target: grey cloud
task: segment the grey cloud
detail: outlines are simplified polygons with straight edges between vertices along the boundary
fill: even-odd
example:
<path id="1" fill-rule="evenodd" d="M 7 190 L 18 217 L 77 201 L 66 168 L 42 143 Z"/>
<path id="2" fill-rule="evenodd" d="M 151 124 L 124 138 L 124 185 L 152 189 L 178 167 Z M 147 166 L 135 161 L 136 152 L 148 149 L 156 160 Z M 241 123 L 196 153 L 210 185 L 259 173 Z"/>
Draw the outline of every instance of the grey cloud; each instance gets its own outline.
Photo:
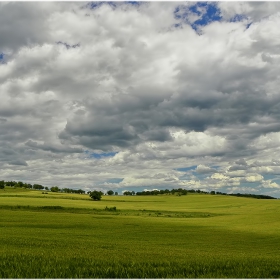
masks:
<path id="1" fill-rule="evenodd" d="M 189 131 L 204 131 L 212 127 L 230 127 L 234 124 L 247 126 L 250 122 L 255 121 L 255 117 L 269 114 L 273 104 L 279 104 L 279 100 L 275 99 L 268 100 L 264 92 L 255 92 L 248 84 L 248 80 L 255 84 L 263 75 L 267 69 L 258 70 L 253 67 L 242 67 L 237 63 L 230 70 L 225 72 L 221 67 L 217 66 L 216 61 L 209 59 L 209 65 L 215 65 L 219 83 L 213 84 L 214 77 L 211 73 L 206 71 L 203 76 L 198 73 L 201 69 L 184 68 L 184 64 L 174 69 L 180 69 L 180 73 L 177 77 L 179 86 L 191 81 L 191 86 L 184 92 L 181 88 L 179 93 L 172 98 L 172 91 L 154 86 L 130 87 L 126 95 L 113 95 L 105 107 L 100 107 L 98 98 L 95 105 L 87 108 L 89 113 L 94 112 L 94 120 L 95 126 L 90 127 L 88 124 L 89 120 L 81 120 L 81 122 L 76 118 L 69 120 L 64 132 L 59 135 L 70 139 L 72 134 L 76 139 L 83 136 L 83 143 L 91 142 L 89 138 L 94 136 L 91 147 L 94 147 L 94 142 L 99 148 L 103 141 L 105 146 L 112 142 L 123 147 L 130 145 L 130 141 L 137 143 L 136 139 L 140 137 L 146 139 L 144 135 L 159 135 L 162 127 L 177 127 Z M 40 85 L 47 84 L 53 89 L 61 93 L 68 92 L 68 97 L 74 94 L 82 88 L 89 98 L 89 102 L 96 100 L 90 97 L 90 89 L 96 90 L 98 86 L 92 83 L 88 86 L 72 79 L 68 73 L 65 77 L 62 73 L 54 79 L 51 72 L 47 72 L 50 79 L 40 79 Z M 118 73 L 124 71 L 125 62 L 123 59 L 121 65 L 117 64 L 115 58 L 111 64 L 105 63 L 105 56 L 101 50 L 97 66 L 100 72 L 109 73 L 109 77 L 115 77 L 117 66 L 121 66 Z M 243 143 L 242 150 L 246 149 L 247 138 L 256 138 L 265 130 L 266 132 L 277 131 L 279 125 L 275 124 L 258 130 L 247 127 L 248 132 Z M 135 68 L 137 63 L 142 57 L 133 60 L 130 52 L 126 51 L 130 67 Z M 146 124 L 146 131 L 143 131 L 143 125 L 139 127 L 135 125 L 140 117 Z M 116 121 L 116 126 L 107 130 L 113 121 L 105 118 L 111 114 Z M 165 141 L 168 137 L 168 132 L 165 137 L 151 136 L 150 140 L 157 139 Z M 135 133 L 127 132 L 126 125 L 131 125 Z M 237 144 L 232 143 L 235 149 L 241 148 L 241 141 Z M 210 84 L 210 91 L 206 92 L 205 85 Z M 138 45 L 133 46 L 133 52 L 138 51 Z M 117 81 L 121 83 L 125 79 L 119 77 Z M 107 140 L 102 139 L 102 135 L 107 135 Z M 277 117 L 275 110 L 271 115 Z M 117 141 L 108 139 L 116 137 Z M 234 136 L 234 128 L 231 132 Z M 75 126 L 80 127 L 75 130 Z"/>
<path id="2" fill-rule="evenodd" d="M 269 161 L 263 161 L 259 160 L 255 161 L 251 164 L 250 163 L 250 167 L 254 167 L 267 166 L 280 166 L 280 161 L 275 159 L 273 161 L 273 159 Z"/>
<path id="3" fill-rule="evenodd" d="M 24 166 L 28 166 L 28 165 L 25 161 L 20 159 L 15 159 L 17 160 L 14 160 L 8 163 L 10 165 L 17 165 Z"/>
<path id="4" fill-rule="evenodd" d="M 1 146 L 2 146 L 0 150 L 1 160 L 1 161 L 5 162 L 12 158 L 16 158 L 18 155 L 16 151 L 8 144 L 10 143 L 1 142 Z"/>
<path id="5" fill-rule="evenodd" d="M 73 144 L 73 140 L 80 144 L 92 149 L 111 150 L 113 146 L 126 147 L 131 145 L 136 142 L 139 142 L 139 138 L 134 132 L 133 128 L 119 124 L 117 119 L 111 118 L 106 118 L 104 115 L 104 119 L 99 119 L 96 122 L 95 118 L 91 119 L 90 117 L 81 120 L 81 118 L 77 121 L 68 122 L 64 131 L 62 131 L 59 135 L 61 139 L 69 140 Z"/>
<path id="6" fill-rule="evenodd" d="M 157 130 L 148 131 L 145 133 L 143 133 L 143 135 L 145 138 L 145 140 L 152 141 L 157 141 L 161 142 L 168 141 L 172 141 L 172 138 L 168 130 L 159 129 Z"/>
<path id="7" fill-rule="evenodd" d="M 238 165 L 232 165 L 234 166 L 230 166 L 229 171 L 243 170 L 247 170 L 247 167 L 246 166 Z"/>
<path id="8" fill-rule="evenodd" d="M 248 165 L 246 161 L 244 160 L 246 159 L 240 159 L 234 162 L 239 165 L 246 166 Z"/>
<path id="9" fill-rule="evenodd" d="M 231 165 L 228 170 L 229 172 L 233 171 L 242 170 L 247 170 L 249 167 L 245 159 L 243 158 L 241 158 L 237 160 L 236 159 L 235 164 Z"/>
<path id="10" fill-rule="evenodd" d="M 46 151 L 50 151 L 54 153 L 81 153 L 84 151 L 80 148 L 76 148 L 68 147 L 64 145 L 58 146 L 57 144 L 56 146 L 44 143 L 45 144 L 38 144 L 37 142 L 30 140 L 29 140 L 24 144 L 27 146 L 31 148 L 37 149 L 41 149 Z"/>
<path id="11" fill-rule="evenodd" d="M 15 52 L 24 46 L 29 47 L 37 45 L 41 45 L 47 42 L 53 42 L 53 35 L 49 25 L 53 13 L 58 12 L 62 12 L 68 9 L 75 8 L 82 6 L 82 3 L 68 3 L 58 2 L 54 4 L 50 2 L 34 2 L 30 3 L 26 2 L 25 3 L 15 2 L 2 2 L 0 8 L 0 35 L 1 39 L 0 46 L 0 50 L 4 52 Z"/>
<path id="12" fill-rule="evenodd" d="M 36 3 L 28 3 L 10 2 L 8 3 L 1 3 L 0 16 L 0 38 L 1 36 L 0 49 L 3 51 L 16 50 L 23 45 L 31 45 L 41 43 L 43 43 L 46 38 L 47 30 L 46 21 L 45 23 L 46 15 L 44 12 L 42 4 Z M 11 17 L 13 20 L 11 21 Z"/>

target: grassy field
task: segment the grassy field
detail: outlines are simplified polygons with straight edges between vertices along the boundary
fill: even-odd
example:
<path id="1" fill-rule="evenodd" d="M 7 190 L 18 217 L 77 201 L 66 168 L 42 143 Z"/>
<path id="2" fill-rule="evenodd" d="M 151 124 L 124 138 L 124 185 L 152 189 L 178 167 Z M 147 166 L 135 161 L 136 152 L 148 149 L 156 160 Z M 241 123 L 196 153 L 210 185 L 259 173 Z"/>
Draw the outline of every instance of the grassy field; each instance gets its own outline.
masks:
<path id="1" fill-rule="evenodd" d="M 160 196 L 103 196 L 102 201 L 92 201 L 87 195 L 55 193 L 43 194 L 39 191 L 7 188 L 0 190 L 0 278 L 7 278 L 280 278 L 280 200 L 262 200 L 238 197 L 198 194 L 183 196 L 164 195 Z M 117 211 L 108 211 L 108 208 L 116 207 Z"/>

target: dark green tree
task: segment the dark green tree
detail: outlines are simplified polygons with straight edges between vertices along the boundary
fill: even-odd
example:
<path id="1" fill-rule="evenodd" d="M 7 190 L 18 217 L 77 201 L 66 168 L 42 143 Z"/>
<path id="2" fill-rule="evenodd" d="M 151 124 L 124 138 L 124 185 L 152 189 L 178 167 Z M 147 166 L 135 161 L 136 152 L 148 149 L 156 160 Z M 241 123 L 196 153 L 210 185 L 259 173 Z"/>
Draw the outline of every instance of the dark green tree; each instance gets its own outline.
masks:
<path id="1" fill-rule="evenodd" d="M 4 189 L 5 187 L 5 183 L 3 179 L 1 182 L 0 180 L 0 189 Z"/>
<path id="2" fill-rule="evenodd" d="M 51 192 L 58 192 L 61 190 L 56 186 L 50 188 Z"/>
<path id="3" fill-rule="evenodd" d="M 45 187 L 39 184 L 33 184 L 33 189 L 43 190 L 44 188 Z"/>
<path id="4" fill-rule="evenodd" d="M 113 193 L 116 195 L 118 195 L 118 192 Z"/>
<path id="5" fill-rule="evenodd" d="M 111 190 L 110 190 L 108 191 L 107 192 L 108 195 L 113 195 L 115 193 Z"/>
<path id="6" fill-rule="evenodd" d="M 95 191 L 90 192 L 89 195 L 92 199 L 96 201 L 100 201 L 102 197 L 103 193 L 104 192 L 93 190 Z"/>
<path id="7" fill-rule="evenodd" d="M 122 195 L 132 195 L 132 192 L 128 191 L 126 191 L 122 193 L 124 194 Z"/>

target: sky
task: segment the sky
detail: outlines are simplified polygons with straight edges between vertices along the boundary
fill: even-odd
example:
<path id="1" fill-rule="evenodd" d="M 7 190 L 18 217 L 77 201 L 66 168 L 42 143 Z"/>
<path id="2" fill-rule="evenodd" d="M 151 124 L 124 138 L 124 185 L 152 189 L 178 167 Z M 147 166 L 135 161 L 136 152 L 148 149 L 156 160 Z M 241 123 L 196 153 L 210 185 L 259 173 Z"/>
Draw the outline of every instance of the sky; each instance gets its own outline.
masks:
<path id="1" fill-rule="evenodd" d="M 180 188 L 231 193 L 265 194 L 280 198 L 280 28 L 280 2 L 0 2 L 0 180 L 12 180 L 63 188 L 106 191 L 111 189 L 120 193 L 126 190 L 135 191 Z"/>

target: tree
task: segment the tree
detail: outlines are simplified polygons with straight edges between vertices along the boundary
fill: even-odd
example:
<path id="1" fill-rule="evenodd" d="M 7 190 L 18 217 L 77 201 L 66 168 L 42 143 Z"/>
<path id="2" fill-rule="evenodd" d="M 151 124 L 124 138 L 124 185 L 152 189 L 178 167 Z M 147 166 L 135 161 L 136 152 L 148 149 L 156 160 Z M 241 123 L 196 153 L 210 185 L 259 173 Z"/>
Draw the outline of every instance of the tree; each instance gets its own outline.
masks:
<path id="1" fill-rule="evenodd" d="M 39 184 L 34 184 L 33 187 L 33 189 L 43 190 L 44 188 L 45 187 Z"/>
<path id="2" fill-rule="evenodd" d="M 128 191 L 126 191 L 122 193 L 124 194 L 122 195 L 132 195 L 132 192 Z"/>
<path id="3" fill-rule="evenodd" d="M 56 186 L 50 188 L 51 192 L 58 192 L 61 190 Z"/>
<path id="4" fill-rule="evenodd" d="M 115 195 L 118 195 L 118 192 L 115 192 Z"/>
<path id="5" fill-rule="evenodd" d="M 94 190 L 95 191 L 90 192 L 89 195 L 92 199 L 96 201 L 100 201 L 103 194 L 103 192 Z"/>
<path id="6" fill-rule="evenodd" d="M 107 192 L 108 195 L 113 195 L 115 193 L 111 190 L 110 190 L 108 191 Z"/>
<path id="7" fill-rule="evenodd" d="M 14 186 L 15 182 L 13 181 L 6 181 L 5 184 L 7 186 Z"/>
<path id="8" fill-rule="evenodd" d="M 4 189 L 5 185 L 5 183 L 3 179 L 1 182 L 0 180 L 0 189 Z"/>
<path id="9" fill-rule="evenodd" d="M 84 190 L 80 189 L 79 189 L 75 192 L 79 194 L 84 194 L 86 192 Z"/>

